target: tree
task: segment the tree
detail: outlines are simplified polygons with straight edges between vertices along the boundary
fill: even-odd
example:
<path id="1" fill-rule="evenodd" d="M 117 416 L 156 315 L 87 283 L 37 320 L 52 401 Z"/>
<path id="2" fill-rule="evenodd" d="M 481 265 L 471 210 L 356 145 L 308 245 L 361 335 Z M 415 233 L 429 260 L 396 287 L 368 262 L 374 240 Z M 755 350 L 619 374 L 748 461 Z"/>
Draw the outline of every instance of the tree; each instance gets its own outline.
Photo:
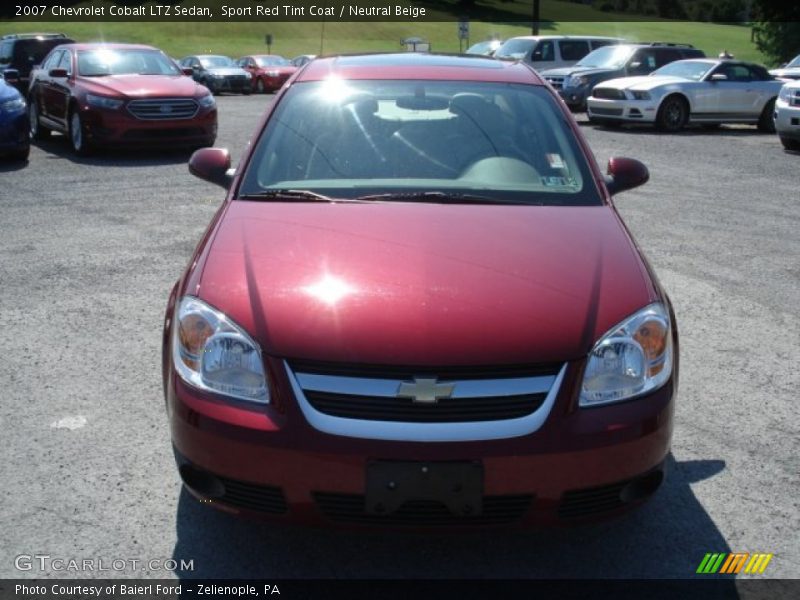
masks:
<path id="1" fill-rule="evenodd" d="M 754 23 L 753 30 L 757 48 L 773 62 L 779 64 L 787 61 L 800 53 L 800 2 L 785 2 L 781 0 L 753 0 L 752 11 Z"/>

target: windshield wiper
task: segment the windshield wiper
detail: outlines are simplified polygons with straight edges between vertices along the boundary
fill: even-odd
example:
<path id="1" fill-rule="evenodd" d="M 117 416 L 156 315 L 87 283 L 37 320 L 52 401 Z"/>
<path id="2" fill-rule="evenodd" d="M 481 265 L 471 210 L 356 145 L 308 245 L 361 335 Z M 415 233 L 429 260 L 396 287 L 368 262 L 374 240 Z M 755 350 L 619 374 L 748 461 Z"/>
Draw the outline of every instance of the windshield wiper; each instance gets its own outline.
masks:
<path id="1" fill-rule="evenodd" d="M 308 190 L 294 189 L 277 189 L 273 190 L 267 190 L 242 194 L 237 198 L 242 199 L 274 200 L 293 199 L 302 201 L 321 202 L 327 202 L 331 203 L 342 202 L 351 202 L 356 201 L 345 198 L 334 198 Z"/>
<path id="2" fill-rule="evenodd" d="M 423 192 L 393 192 L 371 195 L 360 196 L 355 200 L 364 201 L 390 201 L 411 202 L 456 203 L 493 204 L 516 204 L 516 202 L 478 195 L 452 192 L 432 191 L 425 191 Z"/>

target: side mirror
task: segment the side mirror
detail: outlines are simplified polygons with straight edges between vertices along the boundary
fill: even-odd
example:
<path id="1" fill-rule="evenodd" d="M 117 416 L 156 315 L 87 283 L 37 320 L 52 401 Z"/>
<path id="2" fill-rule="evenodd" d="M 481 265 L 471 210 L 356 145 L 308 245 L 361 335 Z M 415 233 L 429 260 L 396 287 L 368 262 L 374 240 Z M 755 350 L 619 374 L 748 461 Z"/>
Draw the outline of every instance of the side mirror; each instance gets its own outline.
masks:
<path id="1" fill-rule="evenodd" d="M 6 82 L 10 84 L 16 84 L 19 80 L 19 74 L 18 70 L 14 69 L 5 69 L 3 72 L 3 78 Z"/>
<path id="2" fill-rule="evenodd" d="M 711 82 L 727 81 L 728 79 L 727 75 L 719 73 L 715 74 L 714 73 L 711 77 Z"/>
<path id="3" fill-rule="evenodd" d="M 194 72 L 193 68 L 189 67 L 184 67 L 181 69 L 184 76 L 192 76 Z"/>
<path id="4" fill-rule="evenodd" d="M 54 78 L 67 78 L 68 74 L 67 70 L 62 68 L 54 68 L 49 70 L 48 75 Z"/>
<path id="5" fill-rule="evenodd" d="M 608 160 L 606 186 L 612 196 L 613 195 L 642 185 L 649 180 L 649 172 L 646 166 L 641 162 L 632 158 L 618 157 L 613 157 Z"/>
<path id="6" fill-rule="evenodd" d="M 230 188 L 233 178 L 228 172 L 231 167 L 231 160 L 229 150 L 222 148 L 203 148 L 194 152 L 191 157 L 188 164 L 188 168 L 190 172 L 197 177 L 210 182 L 221 186 L 226 189 Z"/>

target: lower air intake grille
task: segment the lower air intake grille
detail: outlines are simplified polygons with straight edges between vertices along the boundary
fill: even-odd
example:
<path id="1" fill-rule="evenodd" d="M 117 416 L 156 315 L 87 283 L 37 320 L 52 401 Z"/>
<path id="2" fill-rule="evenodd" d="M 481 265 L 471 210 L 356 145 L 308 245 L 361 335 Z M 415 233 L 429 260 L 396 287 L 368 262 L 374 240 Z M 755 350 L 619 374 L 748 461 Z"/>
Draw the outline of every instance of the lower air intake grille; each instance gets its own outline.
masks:
<path id="1" fill-rule="evenodd" d="M 566 492 L 562 498 L 558 513 L 560 518 L 567 519 L 583 517 L 614 510 L 624 505 L 621 495 L 622 489 L 630 482 L 625 481 L 605 486 Z"/>
<path id="2" fill-rule="evenodd" d="M 445 526 L 496 525 L 516 522 L 524 516 L 533 502 L 533 495 L 486 496 L 483 500 L 483 514 L 475 516 L 454 515 L 444 504 L 434 501 L 408 501 L 395 512 L 388 515 L 376 515 L 368 513 L 365 508 L 365 497 L 361 495 L 315 492 L 313 497 L 321 512 L 332 521 L 373 525 L 398 526 Z"/>
<path id="3" fill-rule="evenodd" d="M 266 513 L 281 514 L 287 512 L 287 504 L 281 488 L 270 486 L 264 486 L 221 477 L 217 477 L 225 487 L 225 494 L 217 500 L 223 503 L 244 509 Z"/>

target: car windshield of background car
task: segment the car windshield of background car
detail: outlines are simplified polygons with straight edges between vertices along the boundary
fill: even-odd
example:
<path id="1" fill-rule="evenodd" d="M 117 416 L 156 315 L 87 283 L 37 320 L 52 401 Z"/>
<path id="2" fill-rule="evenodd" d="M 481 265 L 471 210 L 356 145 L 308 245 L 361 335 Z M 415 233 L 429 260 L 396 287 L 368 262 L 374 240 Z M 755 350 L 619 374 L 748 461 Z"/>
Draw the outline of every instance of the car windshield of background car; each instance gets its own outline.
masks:
<path id="1" fill-rule="evenodd" d="M 152 50 L 133 50 L 100 49 L 96 50 L 78 52 L 78 73 L 82 76 L 89 77 L 136 74 L 141 75 L 167 75 L 174 76 L 181 75 L 181 71 L 160 51 Z"/>

